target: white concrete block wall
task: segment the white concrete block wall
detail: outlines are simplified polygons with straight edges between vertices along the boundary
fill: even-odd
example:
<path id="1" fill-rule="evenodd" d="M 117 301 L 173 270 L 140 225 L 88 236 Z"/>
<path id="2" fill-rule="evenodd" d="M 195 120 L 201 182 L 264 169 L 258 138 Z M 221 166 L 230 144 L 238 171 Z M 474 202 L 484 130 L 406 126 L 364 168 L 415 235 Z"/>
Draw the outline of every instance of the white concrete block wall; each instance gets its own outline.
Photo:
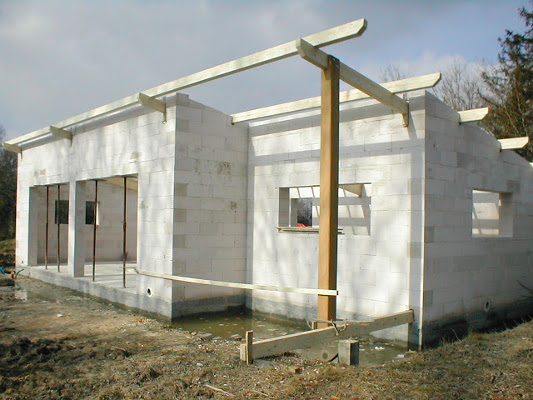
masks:
<path id="1" fill-rule="evenodd" d="M 76 127 L 72 143 L 67 139 L 53 140 L 44 139 L 39 146 L 25 148 L 19 159 L 17 214 L 17 243 L 16 262 L 19 267 L 26 266 L 31 252 L 28 239 L 30 219 L 29 197 L 30 187 L 70 183 L 126 175 L 135 175 L 139 178 L 138 193 L 138 232 L 137 257 L 139 268 L 166 273 L 172 273 L 173 220 L 175 124 L 174 97 L 168 99 L 167 122 L 162 124 L 162 115 L 139 106 L 104 118 L 100 118 Z M 144 295 L 150 287 L 153 299 L 144 301 L 143 308 L 171 317 L 172 286 L 160 279 L 143 276 L 138 277 L 138 291 Z M 102 199 L 106 200 L 105 190 Z M 89 182 L 88 191 L 92 188 Z M 68 189 L 65 194 L 68 199 Z"/>
<path id="2" fill-rule="evenodd" d="M 340 235 L 338 245 L 338 316 L 363 319 L 411 308 L 420 309 L 420 284 L 422 267 L 424 148 L 424 98 L 411 99 L 412 120 L 409 128 L 404 128 L 401 116 L 374 102 L 368 102 L 344 106 L 341 114 L 339 183 L 365 183 L 370 188 L 370 232 Z M 302 114 L 250 124 L 250 132 L 248 201 L 249 203 L 247 281 L 255 283 L 281 286 L 317 288 L 318 233 L 278 232 L 279 200 L 279 188 L 319 185 L 319 156 L 320 122 L 316 112 Z M 249 303 L 255 310 L 297 318 L 316 318 L 316 295 L 255 291 Z"/>
<path id="3" fill-rule="evenodd" d="M 513 303 L 519 302 L 527 292 L 519 283 L 533 288 L 533 269 L 530 251 L 533 245 L 533 234 L 531 230 L 533 215 L 533 170 L 529 163 L 510 150 L 500 151 L 499 143 L 493 136 L 473 124 L 458 125 L 458 114 L 429 94 L 427 98 L 426 142 L 425 245 L 424 311 L 425 341 L 432 341 L 449 325 L 458 331 L 487 325 L 505 317 Z M 512 223 L 512 237 L 483 237 L 472 233 L 473 190 L 511 193 Z M 485 310 L 486 304 L 490 304 L 490 309 Z"/>
<path id="4" fill-rule="evenodd" d="M 246 124 L 232 125 L 230 116 L 193 101 L 185 95 L 178 95 L 177 100 L 177 115 L 175 145 L 176 151 L 174 184 L 173 245 L 173 274 L 229 282 L 245 282 L 246 248 L 246 212 L 248 129 Z M 221 310 L 230 305 L 242 305 L 244 301 L 244 290 L 174 282 L 177 291 L 174 300 L 183 302 L 186 306 L 176 305 L 175 316 L 196 311 L 210 311 Z"/>

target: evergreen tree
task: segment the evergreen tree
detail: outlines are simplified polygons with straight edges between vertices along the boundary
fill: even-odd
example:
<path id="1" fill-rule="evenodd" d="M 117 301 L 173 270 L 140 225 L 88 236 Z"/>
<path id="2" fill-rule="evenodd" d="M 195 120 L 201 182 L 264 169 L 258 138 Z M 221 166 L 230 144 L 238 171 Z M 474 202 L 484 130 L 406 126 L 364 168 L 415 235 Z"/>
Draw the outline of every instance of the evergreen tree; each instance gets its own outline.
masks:
<path id="1" fill-rule="evenodd" d="M 16 199 L 16 182 L 17 160 L 17 155 L 2 148 L 0 150 L 0 241 L 8 239 L 14 238 L 15 234 L 15 221 Z M 5 138 L 5 131 L 2 125 L 0 125 L 0 143 L 2 143 Z"/>
<path id="2" fill-rule="evenodd" d="M 533 12 L 522 7 L 519 11 L 520 17 L 525 21 L 525 33 L 517 33 L 507 29 L 504 39 L 499 39 L 501 48 L 499 56 L 499 65 L 491 71 L 483 73 L 483 77 L 488 88 L 488 93 L 482 96 L 491 105 L 491 111 L 483 124 L 499 138 L 527 136 L 533 141 Z M 533 143 L 530 142 L 525 148 L 518 151 L 519 154 L 531 161 L 533 160 Z"/>

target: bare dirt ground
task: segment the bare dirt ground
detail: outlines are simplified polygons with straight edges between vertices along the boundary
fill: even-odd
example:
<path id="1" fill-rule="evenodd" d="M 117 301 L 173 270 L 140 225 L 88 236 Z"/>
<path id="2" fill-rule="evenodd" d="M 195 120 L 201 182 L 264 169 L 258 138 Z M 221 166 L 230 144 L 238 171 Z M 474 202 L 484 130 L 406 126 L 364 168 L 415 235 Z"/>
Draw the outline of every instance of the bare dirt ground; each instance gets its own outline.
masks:
<path id="1" fill-rule="evenodd" d="M 19 278 L 19 283 L 29 291 L 5 288 L 0 291 L 0 399 L 324 399 L 533 399 L 533 321 L 502 332 L 487 334 L 472 334 L 464 340 L 446 344 L 379 367 L 344 367 L 334 364 L 306 359 L 293 355 L 273 358 L 248 366 L 238 360 L 238 342 L 222 340 L 203 340 L 195 335 L 146 317 L 118 309 L 71 292 L 67 295 L 54 295 L 55 287 L 26 278 Z"/>

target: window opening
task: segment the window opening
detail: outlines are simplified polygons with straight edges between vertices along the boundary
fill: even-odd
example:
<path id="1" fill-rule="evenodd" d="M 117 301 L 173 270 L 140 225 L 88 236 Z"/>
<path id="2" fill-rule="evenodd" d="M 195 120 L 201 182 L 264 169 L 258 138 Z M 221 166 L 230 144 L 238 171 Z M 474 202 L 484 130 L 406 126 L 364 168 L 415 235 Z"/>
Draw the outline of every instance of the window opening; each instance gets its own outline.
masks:
<path id="1" fill-rule="evenodd" d="M 510 193 L 488 191 L 476 190 L 472 190 L 472 237 L 512 237 L 513 231 L 513 213 L 512 194 Z"/>

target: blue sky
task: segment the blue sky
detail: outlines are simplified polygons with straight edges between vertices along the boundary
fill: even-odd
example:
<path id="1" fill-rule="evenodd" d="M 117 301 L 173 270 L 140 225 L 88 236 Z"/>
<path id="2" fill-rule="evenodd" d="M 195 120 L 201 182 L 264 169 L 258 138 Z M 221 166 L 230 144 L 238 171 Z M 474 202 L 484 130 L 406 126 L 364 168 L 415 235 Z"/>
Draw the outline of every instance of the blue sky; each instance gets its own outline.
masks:
<path id="1" fill-rule="evenodd" d="M 340 0 L 246 1 L 198 0 L 194 1 L 0 0 L 0 123 L 6 128 L 9 138 L 24 134 L 118 99 L 214 65 L 360 18 L 368 19 L 368 30 L 360 37 L 324 49 L 355 69 L 379 81 L 381 69 L 392 63 L 400 66 L 412 75 L 444 71 L 451 60 L 459 59 L 474 66 L 481 62 L 496 63 L 499 49 L 498 38 L 504 36 L 505 29 L 524 30 L 516 9 L 529 4 L 527 0 L 394 0 Z M 230 113 L 316 95 L 319 91 L 319 74 L 316 68 L 295 57 L 184 91 L 198 101 Z"/>

